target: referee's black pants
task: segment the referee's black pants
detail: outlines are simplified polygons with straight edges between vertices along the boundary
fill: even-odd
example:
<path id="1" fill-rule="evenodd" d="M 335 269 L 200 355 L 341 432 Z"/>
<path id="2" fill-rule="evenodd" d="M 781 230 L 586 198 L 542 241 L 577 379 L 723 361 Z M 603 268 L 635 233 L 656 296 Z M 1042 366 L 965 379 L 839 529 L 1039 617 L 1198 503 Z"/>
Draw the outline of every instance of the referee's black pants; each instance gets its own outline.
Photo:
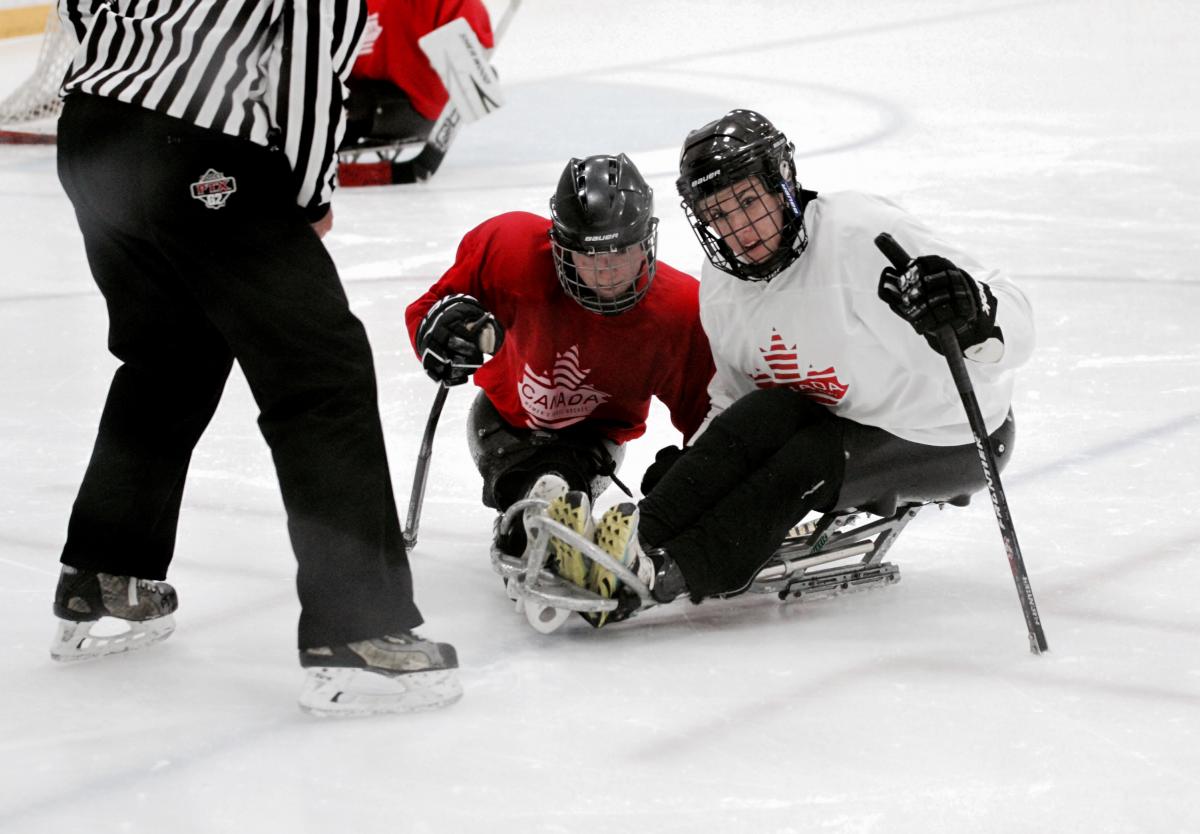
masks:
<path id="1" fill-rule="evenodd" d="M 334 264 L 294 201 L 295 185 L 284 154 L 113 100 L 74 93 L 68 97 L 58 128 L 59 177 L 76 211 L 90 267 L 109 310 L 109 350 L 122 363 L 115 373 L 100 422 L 96 443 L 71 515 L 62 562 L 77 568 L 163 580 L 173 553 L 181 499 L 191 454 L 217 407 L 233 361 L 239 362 L 260 411 L 259 425 L 273 456 L 298 566 L 301 649 L 375 637 L 420 624 L 384 449 L 372 355 L 363 326 L 351 312 Z"/>

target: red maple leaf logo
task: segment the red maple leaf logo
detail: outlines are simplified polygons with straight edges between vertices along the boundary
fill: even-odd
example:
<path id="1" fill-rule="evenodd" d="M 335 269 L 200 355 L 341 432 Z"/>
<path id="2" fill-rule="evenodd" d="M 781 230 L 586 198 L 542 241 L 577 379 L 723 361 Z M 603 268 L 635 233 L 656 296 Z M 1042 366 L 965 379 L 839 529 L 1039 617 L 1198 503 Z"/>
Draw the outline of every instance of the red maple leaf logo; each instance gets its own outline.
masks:
<path id="1" fill-rule="evenodd" d="M 823 405 L 837 405 L 848 391 L 848 385 L 839 382 L 834 366 L 820 370 L 810 369 L 802 373 L 795 345 L 787 346 L 778 332 L 772 328 L 769 344 L 767 348 L 759 348 L 767 367 L 766 371 L 757 371 L 751 375 L 752 382 L 759 388 L 785 387 L 799 391 Z"/>

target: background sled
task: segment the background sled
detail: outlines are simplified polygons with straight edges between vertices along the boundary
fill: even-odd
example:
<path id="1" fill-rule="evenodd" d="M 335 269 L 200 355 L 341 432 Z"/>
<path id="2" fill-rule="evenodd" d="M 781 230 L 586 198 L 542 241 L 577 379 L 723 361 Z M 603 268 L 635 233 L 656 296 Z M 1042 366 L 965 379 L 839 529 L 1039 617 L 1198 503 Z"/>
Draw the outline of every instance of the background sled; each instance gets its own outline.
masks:
<path id="1" fill-rule="evenodd" d="M 486 61 L 477 60 L 482 55 L 491 56 L 495 51 L 485 52 L 463 19 L 459 18 L 420 39 L 423 47 L 433 35 L 431 49 L 438 49 L 442 59 L 432 61 L 451 97 L 426 136 L 398 140 L 390 143 L 366 145 L 343 151 L 339 155 L 338 178 L 341 185 L 349 187 L 414 183 L 424 181 L 435 174 L 464 123 L 477 120 L 493 112 L 502 102 L 495 72 Z M 494 31 L 494 44 L 498 48 L 522 0 L 510 0 Z"/>

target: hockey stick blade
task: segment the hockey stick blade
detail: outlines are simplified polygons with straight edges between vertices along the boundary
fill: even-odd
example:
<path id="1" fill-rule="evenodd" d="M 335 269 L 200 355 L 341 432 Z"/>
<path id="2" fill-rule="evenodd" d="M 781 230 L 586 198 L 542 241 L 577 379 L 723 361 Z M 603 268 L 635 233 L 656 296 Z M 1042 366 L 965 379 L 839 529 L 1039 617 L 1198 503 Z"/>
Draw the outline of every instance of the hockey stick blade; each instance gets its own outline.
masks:
<path id="1" fill-rule="evenodd" d="M 1030 581 L 1019 545 L 994 454 L 988 441 L 988 434 L 966 366 L 953 329 L 948 325 L 944 325 L 935 332 L 943 353 L 952 374 L 971 428 L 974 440 L 1026 622 L 1031 653 L 1038 654 L 1049 650 Z M 875 244 L 897 271 L 907 271 L 913 259 L 890 234 L 882 233 L 875 238 Z"/>

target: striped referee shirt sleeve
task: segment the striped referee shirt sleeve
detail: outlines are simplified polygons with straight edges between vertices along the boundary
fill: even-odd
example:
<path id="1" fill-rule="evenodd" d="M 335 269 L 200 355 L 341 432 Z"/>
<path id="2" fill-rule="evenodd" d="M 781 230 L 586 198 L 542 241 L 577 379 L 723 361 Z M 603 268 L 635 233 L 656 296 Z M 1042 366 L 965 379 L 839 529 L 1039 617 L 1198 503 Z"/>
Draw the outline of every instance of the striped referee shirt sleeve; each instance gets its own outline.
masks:
<path id="1" fill-rule="evenodd" d="M 365 0 L 292 0 L 285 3 L 282 19 L 282 48 L 273 52 L 274 68 L 278 75 L 275 117 L 282 134 L 282 146 L 297 179 L 297 201 L 312 221 L 325 215 L 333 192 L 337 165 L 336 149 L 344 131 L 346 84 L 366 21 Z"/>
<path id="2" fill-rule="evenodd" d="M 73 40 L 75 44 L 81 42 L 86 34 L 97 9 L 106 4 L 107 0 L 60 0 L 56 7 L 60 22 L 67 31 L 73 33 Z"/>

